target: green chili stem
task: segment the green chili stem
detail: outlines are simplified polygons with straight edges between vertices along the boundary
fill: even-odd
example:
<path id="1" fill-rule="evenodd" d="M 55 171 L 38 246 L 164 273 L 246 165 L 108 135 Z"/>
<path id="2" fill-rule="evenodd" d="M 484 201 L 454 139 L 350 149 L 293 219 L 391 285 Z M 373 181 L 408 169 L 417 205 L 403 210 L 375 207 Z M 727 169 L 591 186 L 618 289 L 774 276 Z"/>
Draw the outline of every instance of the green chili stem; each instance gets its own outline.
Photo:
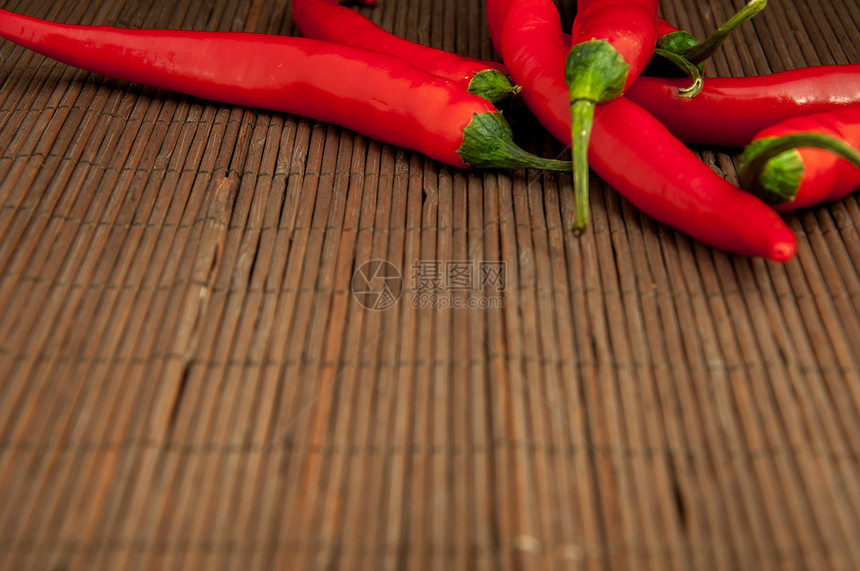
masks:
<path id="1" fill-rule="evenodd" d="M 500 108 L 519 93 L 521 88 L 513 84 L 509 76 L 500 71 L 493 69 L 490 69 L 475 73 L 468 86 L 467 91 L 473 94 L 488 100 L 498 108 Z"/>
<path id="2" fill-rule="evenodd" d="M 745 6 L 706 39 L 682 53 L 678 54 L 692 63 L 697 64 L 711 57 L 730 35 L 741 25 L 753 17 L 766 7 L 767 0 L 750 0 Z"/>
<path id="3" fill-rule="evenodd" d="M 457 152 L 464 162 L 473 168 L 480 169 L 503 168 L 509 169 L 520 168 L 528 168 L 568 172 L 572 169 L 572 162 L 540 157 L 529 153 L 515 144 L 511 128 L 500 112 L 475 114 L 465 129 L 462 143 Z"/>
<path id="4" fill-rule="evenodd" d="M 787 151 L 802 148 L 817 148 L 827 150 L 846 160 L 860 170 L 860 151 L 835 137 L 819 133 L 809 132 L 802 132 L 793 134 L 761 140 L 750 145 L 741 156 L 738 176 L 741 187 L 751 189 L 756 187 L 758 179 L 770 160 Z"/>
<path id="5" fill-rule="evenodd" d="M 679 96 L 693 98 L 700 93 L 703 87 L 703 81 L 701 73 L 698 67 L 685 58 L 672 52 L 660 48 L 656 48 L 654 54 L 669 62 L 684 73 L 684 76 L 692 80 L 692 84 L 688 87 L 679 89 Z"/>
<path id="6" fill-rule="evenodd" d="M 589 223 L 589 178 L 588 151 L 595 106 L 593 102 L 586 100 L 579 100 L 572 103 L 571 108 L 572 126 L 571 124 L 575 214 L 573 228 L 574 234 L 580 235 L 586 231 Z"/>
<path id="7" fill-rule="evenodd" d="M 573 165 L 573 177 L 576 209 L 573 231 L 578 235 L 584 232 L 588 225 L 588 182 L 589 177 L 588 150 L 595 105 L 608 102 L 622 96 L 628 75 L 629 66 L 614 47 L 607 40 L 592 40 L 573 45 L 568 55 L 565 66 L 565 78 L 568 85 L 571 116 L 571 130 Z"/>

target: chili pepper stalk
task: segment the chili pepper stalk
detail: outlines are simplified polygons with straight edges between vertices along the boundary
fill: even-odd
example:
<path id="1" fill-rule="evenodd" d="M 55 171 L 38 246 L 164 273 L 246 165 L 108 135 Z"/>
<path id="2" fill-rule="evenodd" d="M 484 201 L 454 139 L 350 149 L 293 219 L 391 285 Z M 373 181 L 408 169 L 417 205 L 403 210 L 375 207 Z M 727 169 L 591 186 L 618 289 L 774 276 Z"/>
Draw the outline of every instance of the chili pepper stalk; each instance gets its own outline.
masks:
<path id="1" fill-rule="evenodd" d="M 569 85 L 571 124 L 571 148 L 572 152 L 576 216 L 573 227 L 575 233 L 580 234 L 586 230 L 588 222 L 588 194 L 589 180 L 588 155 L 595 105 L 613 100 L 623 94 L 629 66 L 612 46 L 606 40 L 596 40 L 572 47 L 568 57 L 566 69 L 566 79 Z"/>
<path id="2" fill-rule="evenodd" d="M 705 62 L 714 54 L 739 26 L 763 10 L 766 5 L 766 0 L 751 0 L 741 10 L 704 40 L 700 42 L 687 31 L 680 30 L 662 18 L 658 18 L 655 51 L 642 76 L 673 77 L 679 73 L 693 82 L 689 87 L 677 86 L 676 97 L 694 98 L 700 92 L 704 84 L 703 78 Z M 563 35 L 567 45 L 571 46 L 572 40 L 569 34 Z M 500 41 L 493 36 L 494 46 Z"/>
<path id="3" fill-rule="evenodd" d="M 740 184 L 779 210 L 790 210 L 838 200 L 860 188 L 860 105 L 792 118 L 762 130 L 740 156 L 738 173 Z"/>
<path id="4" fill-rule="evenodd" d="M 751 19 L 766 7 L 768 0 L 750 0 L 749 2 L 704 40 L 700 42 L 686 31 L 678 30 L 664 21 L 659 23 L 654 57 L 644 73 L 650 75 L 661 76 L 679 72 L 694 81 L 690 87 L 679 90 L 679 97 L 695 97 L 701 91 L 703 83 L 704 62 L 711 57 L 740 26 Z"/>
<path id="5" fill-rule="evenodd" d="M 808 132 L 776 137 L 768 137 L 757 140 L 746 147 L 739 159 L 738 177 L 740 185 L 758 196 L 768 204 L 776 205 L 788 203 L 795 200 L 801 187 L 806 167 L 800 153 L 800 148 L 812 148 L 825 150 L 850 163 L 860 171 L 860 152 L 837 138 L 820 133 Z"/>
<path id="6" fill-rule="evenodd" d="M 764 257 L 780 262 L 788 261 L 796 253 L 796 237 L 780 216 L 756 197 L 734 186 L 715 173 L 683 143 L 669 133 L 660 121 L 626 98 L 623 97 L 596 108 L 589 159 L 598 175 L 645 214 L 708 245 L 738 254 Z M 563 144 L 571 143 L 571 119 L 569 107 L 569 89 L 562 70 L 569 48 L 563 37 L 558 9 L 552 0 L 487 0 L 488 24 L 506 65 L 516 82 L 524 87 L 520 96 L 540 122 Z"/>
<path id="7" fill-rule="evenodd" d="M 369 50 L 308 39 L 249 33 L 122 29 L 103 26 L 76 26 L 45 21 L 0 10 L 0 36 L 65 64 L 110 77 L 225 103 L 301 115 L 319 121 L 337 124 L 383 142 L 419 151 L 434 159 L 459 168 L 534 168 L 569 171 L 571 163 L 531 155 L 514 144 L 511 129 L 499 111 L 490 102 L 468 93 L 452 82 L 417 69 L 401 58 Z"/>
<path id="8" fill-rule="evenodd" d="M 657 0 L 579 0 L 571 35 L 571 46 L 565 63 L 564 76 L 569 89 L 571 124 L 571 147 L 574 167 L 573 176 L 576 210 L 573 229 L 579 235 L 586 230 L 588 223 L 588 150 L 595 105 L 603 104 L 619 98 L 643 71 L 652 57 L 657 40 Z"/>

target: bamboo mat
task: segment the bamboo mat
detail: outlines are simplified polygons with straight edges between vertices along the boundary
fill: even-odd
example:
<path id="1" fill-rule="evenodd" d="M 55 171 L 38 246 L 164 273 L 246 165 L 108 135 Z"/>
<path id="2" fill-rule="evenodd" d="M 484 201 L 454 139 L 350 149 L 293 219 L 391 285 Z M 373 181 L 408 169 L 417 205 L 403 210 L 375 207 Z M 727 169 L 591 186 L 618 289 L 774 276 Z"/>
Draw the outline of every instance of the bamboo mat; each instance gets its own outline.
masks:
<path id="1" fill-rule="evenodd" d="M 786 216 L 799 241 L 798 257 L 784 265 L 724 254 L 652 221 L 593 177 L 591 231 L 579 239 L 564 230 L 573 208 L 569 175 L 527 171 L 470 173 L 301 117 L 222 105 L 81 73 L 4 42 L 0 46 L 0 566 L 10 569 L 860 569 L 860 205 L 856 198 Z M 713 59 L 711 75 L 750 75 L 827 63 L 860 63 L 860 8 L 854 0 L 775 0 Z M 3 0 L 1 8 L 71 23 L 295 34 L 287 0 Z M 486 59 L 493 57 L 479 0 L 382 0 L 375 9 L 359 9 L 385 28 L 415 41 Z M 662 15 L 701 39 L 741 5 L 741 0 L 664 0 Z M 546 156 L 570 156 L 525 113 L 512 116 L 521 143 Z M 701 148 L 702 159 L 733 181 L 736 153 Z M 574 2 L 563 1 L 560 7 L 569 24 Z"/>

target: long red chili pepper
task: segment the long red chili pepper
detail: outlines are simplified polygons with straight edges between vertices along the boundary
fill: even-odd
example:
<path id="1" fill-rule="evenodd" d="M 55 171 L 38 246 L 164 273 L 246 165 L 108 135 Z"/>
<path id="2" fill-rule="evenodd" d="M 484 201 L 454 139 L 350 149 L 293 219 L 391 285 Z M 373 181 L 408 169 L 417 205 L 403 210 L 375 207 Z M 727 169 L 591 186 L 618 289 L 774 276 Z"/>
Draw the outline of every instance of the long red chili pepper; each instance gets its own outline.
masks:
<path id="1" fill-rule="evenodd" d="M 586 229 L 588 222 L 588 149 L 594 114 L 596 105 L 608 102 L 619 97 L 639 76 L 651 59 L 656 45 L 658 0 L 579 0 L 571 34 L 572 43 L 565 65 L 565 74 L 569 89 L 574 171 L 574 187 L 576 207 L 574 231 L 580 233 Z"/>
<path id="2" fill-rule="evenodd" d="M 729 78 L 710 78 L 695 98 L 686 97 L 689 88 L 685 80 L 650 77 L 646 75 L 665 74 L 668 69 L 664 66 L 654 69 L 650 66 L 626 92 L 626 96 L 643 107 L 663 122 L 673 134 L 688 144 L 734 147 L 746 146 L 760 130 L 796 116 L 829 111 L 860 104 L 860 64 L 817 66 L 762 76 Z M 665 20 L 658 19 L 656 52 L 679 57 L 699 66 L 741 24 L 760 12 L 766 5 L 766 0 L 750 0 L 745 6 L 703 42 L 699 42 L 686 32 L 677 30 Z"/>
<path id="3" fill-rule="evenodd" d="M 589 155 L 589 159 L 596 173 L 638 208 L 655 219 L 674 227 L 705 243 L 731 252 L 754 256 L 764 256 L 780 262 L 790 259 L 796 251 L 796 239 L 783 220 L 770 208 L 754 196 L 735 187 L 718 176 L 681 142 L 670 134 L 661 123 L 637 105 L 623 97 L 599 107 L 595 113 Z M 490 28 L 499 40 L 502 58 L 516 82 L 522 86 L 521 97 L 543 125 L 565 145 L 571 140 L 568 92 L 562 69 L 568 50 L 561 36 L 558 10 L 552 0 L 487 0 L 487 14 L 495 18 L 488 21 Z"/>
<path id="4" fill-rule="evenodd" d="M 588 180 L 587 149 L 595 105 L 618 97 L 631 87 L 640 74 L 647 72 L 661 74 L 670 73 L 667 62 L 693 80 L 692 85 L 677 89 L 678 97 L 693 98 L 702 90 L 703 62 L 727 39 L 736 28 L 766 7 L 766 0 L 751 0 L 737 13 L 703 42 L 698 42 L 689 34 L 656 17 L 657 5 L 656 0 L 579 0 L 570 41 L 572 47 L 566 63 L 567 79 L 570 91 L 572 123 L 572 148 L 574 159 L 574 186 L 578 211 L 575 229 L 581 231 L 587 223 L 587 196 Z"/>
<path id="5" fill-rule="evenodd" d="M 570 169 L 570 163 L 536 157 L 515 146 L 510 128 L 497 109 L 484 99 L 470 94 L 454 83 L 411 66 L 407 61 L 379 52 L 307 39 L 248 33 L 120 29 L 101 26 L 76 26 L 49 22 L 0 10 L 0 35 L 27 48 L 67 64 L 107 76 L 222 102 L 302 115 L 317 120 L 337 124 L 376 139 L 424 153 L 430 157 L 456 167 Z"/>
<path id="6" fill-rule="evenodd" d="M 497 63 L 472 59 L 410 41 L 390 33 L 355 11 L 339 5 L 339 0 L 292 0 L 292 10 L 294 22 L 301 33 L 306 37 L 375 50 L 402 57 L 418 68 L 462 84 L 468 91 L 498 104 L 510 98 L 518 91 L 501 65 Z"/>
<path id="7" fill-rule="evenodd" d="M 841 199 L 860 188 L 860 105 L 827 112 L 793 118 L 761 131 L 741 155 L 738 174 L 741 185 L 775 206 L 779 210 L 791 210 Z"/>
<path id="8" fill-rule="evenodd" d="M 685 79 L 675 80 L 642 76 L 626 93 L 627 97 L 642 106 L 664 123 L 672 133 L 688 144 L 701 144 L 743 148 L 762 129 L 792 117 L 860 104 L 860 64 L 818 66 L 760 76 L 729 78 L 708 78 L 701 92 L 693 99 L 678 97 L 678 91 L 685 86 Z"/>

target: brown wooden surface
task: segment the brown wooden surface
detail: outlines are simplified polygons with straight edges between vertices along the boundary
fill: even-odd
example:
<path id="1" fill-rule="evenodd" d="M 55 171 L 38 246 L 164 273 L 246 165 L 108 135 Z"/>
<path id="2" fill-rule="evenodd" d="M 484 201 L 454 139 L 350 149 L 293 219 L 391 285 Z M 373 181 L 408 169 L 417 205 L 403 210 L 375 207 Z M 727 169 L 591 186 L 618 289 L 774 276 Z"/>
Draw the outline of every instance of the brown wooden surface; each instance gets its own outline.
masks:
<path id="1" fill-rule="evenodd" d="M 532 172 L 466 173 L 332 126 L 293 116 L 221 105 L 85 74 L 3 42 L 0 46 L 0 563 L 8 569 L 860 569 L 860 235 L 857 197 L 785 217 L 800 240 L 797 258 L 784 265 L 717 252 L 641 214 L 594 178 L 591 232 L 578 239 L 563 229 L 572 212 L 570 176 Z M 825 63 L 860 63 L 860 10 L 855 0 L 774 0 L 713 59 L 712 75 L 752 75 Z M 287 0 L 2 0 L 4 9 L 72 23 L 294 34 Z M 480 0 L 384 0 L 362 13 L 406 38 L 476 57 L 492 58 Z M 473 309 L 415 309 L 418 261 L 504 262 L 506 286 L 451 295 L 500 305 Z M 388 261 L 401 271 L 405 292 L 393 309 L 369 312 L 351 294 L 353 272 L 372 258 Z M 662 15 L 702 38 L 741 5 L 741 0 L 663 0 Z M 567 155 L 528 115 L 514 117 L 519 139 L 531 149 L 551 157 Z M 736 153 L 703 148 L 702 158 L 733 181 Z M 575 2 L 559 3 L 567 23 Z"/>

